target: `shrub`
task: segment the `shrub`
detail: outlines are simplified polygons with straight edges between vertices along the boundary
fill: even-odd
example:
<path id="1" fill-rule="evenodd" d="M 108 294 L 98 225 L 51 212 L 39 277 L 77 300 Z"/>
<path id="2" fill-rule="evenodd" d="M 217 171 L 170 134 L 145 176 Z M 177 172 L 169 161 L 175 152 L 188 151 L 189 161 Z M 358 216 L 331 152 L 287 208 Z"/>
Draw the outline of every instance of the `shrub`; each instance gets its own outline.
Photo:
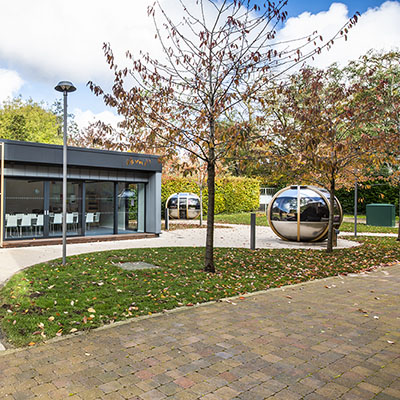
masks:
<path id="1" fill-rule="evenodd" d="M 249 178 L 239 177 L 226 177 L 216 179 L 215 210 L 215 214 L 219 214 L 224 212 L 233 213 L 257 210 L 259 206 L 259 199 L 260 185 L 258 180 Z M 189 192 L 200 195 L 200 189 L 197 183 L 194 179 L 186 178 L 163 177 L 162 182 L 162 210 L 164 211 L 166 201 L 171 194 L 182 192 Z M 207 186 L 203 190 L 203 209 L 205 214 L 207 213 L 208 195 Z"/>
<path id="2" fill-rule="evenodd" d="M 367 184 L 362 186 L 360 185 L 358 189 L 358 204 L 357 206 L 358 214 L 366 214 L 366 204 L 379 203 L 394 204 L 398 210 L 399 200 L 399 188 L 385 184 L 374 183 L 376 184 Z M 342 206 L 344 213 L 349 214 L 354 214 L 354 189 L 348 190 L 343 188 L 337 190 L 336 195 Z"/>

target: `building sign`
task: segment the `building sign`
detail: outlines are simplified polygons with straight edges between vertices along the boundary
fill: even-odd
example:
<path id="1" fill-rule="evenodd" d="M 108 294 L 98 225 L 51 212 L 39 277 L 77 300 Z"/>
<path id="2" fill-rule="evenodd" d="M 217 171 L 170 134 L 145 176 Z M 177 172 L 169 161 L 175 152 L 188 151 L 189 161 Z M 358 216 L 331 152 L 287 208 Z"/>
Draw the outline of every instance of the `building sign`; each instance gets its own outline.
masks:
<path id="1" fill-rule="evenodd" d="M 139 165 L 145 167 L 148 165 L 151 165 L 152 161 L 152 160 L 148 158 L 144 159 L 138 159 L 128 158 L 126 161 L 126 165 L 129 166 L 137 166 Z"/>

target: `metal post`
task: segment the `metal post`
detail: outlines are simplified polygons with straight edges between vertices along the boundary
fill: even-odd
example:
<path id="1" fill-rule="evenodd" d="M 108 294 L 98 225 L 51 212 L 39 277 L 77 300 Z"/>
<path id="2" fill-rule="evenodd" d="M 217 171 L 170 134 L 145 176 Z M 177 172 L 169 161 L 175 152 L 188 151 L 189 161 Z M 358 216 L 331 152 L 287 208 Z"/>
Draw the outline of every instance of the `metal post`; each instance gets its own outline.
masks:
<path id="1" fill-rule="evenodd" d="M 4 143 L 0 143 L 1 147 L 1 164 L 0 169 L 1 173 L 0 180 L 0 190 L 1 194 L 0 199 L 0 247 L 3 247 L 4 235 L 4 204 L 5 200 L 4 193 L 5 189 L 4 180 L 4 166 L 5 151 L 4 146 L 5 148 L 5 143 L 3 142 Z"/>
<path id="2" fill-rule="evenodd" d="M 251 213 L 251 219 L 250 223 L 251 227 L 250 228 L 250 248 L 251 250 L 255 250 L 256 236 L 256 215 L 255 213 Z"/>
<path id="3" fill-rule="evenodd" d="M 67 208 L 67 93 L 66 89 L 63 93 L 64 104 L 63 125 L 63 193 L 62 216 L 62 264 L 65 265 L 66 263 L 66 236 L 67 226 L 66 222 Z"/>
<path id="4" fill-rule="evenodd" d="M 357 237 L 357 214 L 358 196 L 358 191 L 357 176 L 355 179 L 355 183 L 354 202 L 354 237 Z"/>
<path id="5" fill-rule="evenodd" d="M 169 209 L 167 208 L 165 208 L 165 230 L 167 230 L 168 232 L 169 228 Z"/>
<path id="6" fill-rule="evenodd" d="M 66 236 L 67 226 L 66 222 L 67 210 L 67 96 L 68 92 L 74 92 L 76 89 L 72 83 L 68 81 L 61 81 L 55 88 L 56 91 L 63 93 L 63 98 L 64 102 L 63 107 L 63 191 L 62 214 L 62 262 L 64 266 L 66 263 Z"/>
<path id="7" fill-rule="evenodd" d="M 202 186 L 200 186 L 200 226 L 202 226 L 203 222 L 203 211 L 202 200 L 203 202 L 202 195 Z M 400 208 L 400 204 L 399 202 L 399 206 Z"/>

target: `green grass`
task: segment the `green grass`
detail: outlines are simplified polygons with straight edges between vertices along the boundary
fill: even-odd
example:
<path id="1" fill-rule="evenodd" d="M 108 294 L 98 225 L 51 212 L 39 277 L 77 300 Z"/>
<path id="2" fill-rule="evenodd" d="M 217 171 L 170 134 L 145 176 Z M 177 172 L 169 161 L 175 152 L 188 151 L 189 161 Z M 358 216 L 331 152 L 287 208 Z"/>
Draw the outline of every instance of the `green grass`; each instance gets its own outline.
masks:
<path id="1" fill-rule="evenodd" d="M 250 218 L 251 213 L 247 212 L 248 213 L 225 214 L 219 214 L 215 215 L 215 221 L 216 223 L 239 224 L 250 225 Z M 256 225 L 261 226 L 268 226 L 267 218 L 265 212 L 256 212 Z"/>
<path id="2" fill-rule="evenodd" d="M 313 250 L 281 250 L 215 249 L 215 261 L 217 273 L 213 274 L 203 272 L 203 248 L 181 248 L 135 249 L 101 252 L 69 257 L 67 265 L 63 267 L 59 261 L 38 264 L 15 275 L 0 291 L 0 326 L 9 341 L 16 346 L 31 345 L 52 337 L 64 335 L 77 330 L 82 331 L 128 318 L 155 313 L 185 305 L 190 305 L 299 282 L 369 269 L 382 263 L 390 263 L 400 259 L 400 245 L 392 238 L 365 238 L 360 240 L 364 246 L 348 249 L 336 250 L 331 254 Z M 158 265 L 160 269 L 129 272 L 119 268 L 119 262 L 142 261 Z"/>
<path id="3" fill-rule="evenodd" d="M 357 232 L 362 233 L 366 232 L 369 233 L 392 233 L 397 234 L 398 232 L 398 227 L 392 227 L 374 226 L 366 225 L 365 223 L 359 222 L 357 224 Z M 354 232 L 354 223 L 348 222 L 342 222 L 341 226 L 340 227 L 340 231 L 345 232 Z"/>

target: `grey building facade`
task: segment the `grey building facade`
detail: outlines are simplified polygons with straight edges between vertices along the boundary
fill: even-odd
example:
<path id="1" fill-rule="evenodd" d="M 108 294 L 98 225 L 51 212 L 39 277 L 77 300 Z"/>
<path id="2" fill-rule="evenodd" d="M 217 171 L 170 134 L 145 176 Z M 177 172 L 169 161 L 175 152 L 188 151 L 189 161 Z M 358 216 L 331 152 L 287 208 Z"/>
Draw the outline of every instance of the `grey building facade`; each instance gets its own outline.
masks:
<path id="1" fill-rule="evenodd" d="M 161 226 L 161 177 L 162 167 L 158 156 L 131 153 L 68 147 L 67 196 L 67 236 L 96 236 L 147 233 L 159 234 Z M 6 241 L 24 239 L 56 238 L 62 236 L 62 146 L 45 144 L 4 140 L 0 139 L 1 175 L 0 246 Z"/>

